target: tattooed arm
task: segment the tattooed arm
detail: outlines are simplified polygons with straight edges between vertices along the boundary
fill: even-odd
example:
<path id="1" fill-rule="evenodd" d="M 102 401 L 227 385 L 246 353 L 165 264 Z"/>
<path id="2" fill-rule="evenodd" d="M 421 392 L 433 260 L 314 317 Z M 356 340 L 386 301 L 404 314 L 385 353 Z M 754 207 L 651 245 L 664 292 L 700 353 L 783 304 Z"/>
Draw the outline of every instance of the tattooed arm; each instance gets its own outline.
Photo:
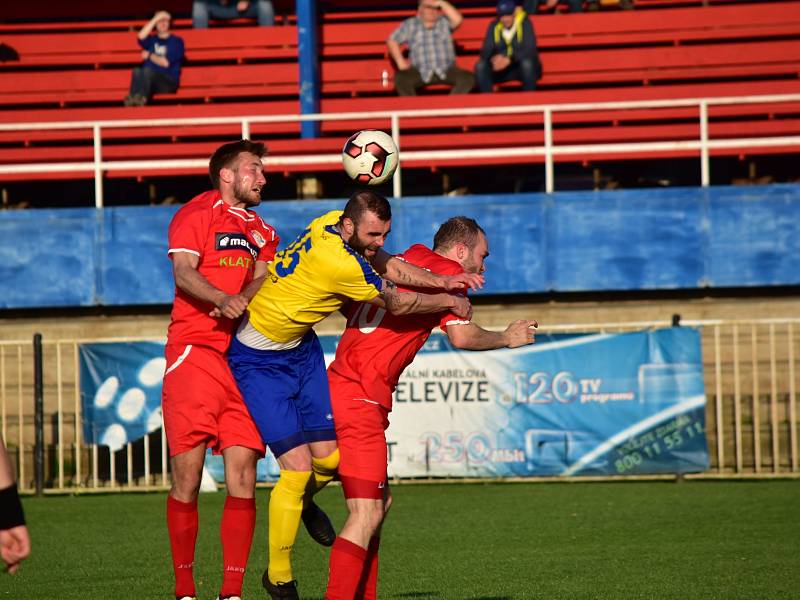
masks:
<path id="1" fill-rule="evenodd" d="M 438 288 L 448 290 L 455 290 L 469 287 L 475 290 L 483 287 L 484 279 L 483 275 L 472 273 L 462 273 L 457 275 L 445 276 L 436 274 L 406 262 L 395 257 L 381 249 L 376 255 L 372 262 L 373 267 L 383 278 L 405 287 L 423 287 Z"/>
<path id="2" fill-rule="evenodd" d="M 464 296 L 451 295 L 446 293 L 430 294 L 425 294 L 414 292 L 399 292 L 392 281 L 384 280 L 381 294 L 369 302 L 387 309 L 390 313 L 400 315 L 422 313 L 432 313 L 450 310 L 455 314 L 466 319 L 471 318 L 472 309 L 469 300 Z"/>

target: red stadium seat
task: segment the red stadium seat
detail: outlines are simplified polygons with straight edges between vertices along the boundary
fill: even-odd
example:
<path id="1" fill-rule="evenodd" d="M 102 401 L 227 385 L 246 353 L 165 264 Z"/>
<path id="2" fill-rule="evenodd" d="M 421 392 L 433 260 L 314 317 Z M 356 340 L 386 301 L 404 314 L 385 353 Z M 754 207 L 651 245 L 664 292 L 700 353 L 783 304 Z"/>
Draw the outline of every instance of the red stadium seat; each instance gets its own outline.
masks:
<path id="1" fill-rule="evenodd" d="M 336 112 L 528 105 L 800 93 L 800 2 L 644 11 L 534 17 L 545 73 L 536 92 L 515 92 L 513 83 L 494 95 L 450 96 L 436 92 L 411 99 L 395 97 L 391 80 L 393 69 L 386 51 L 385 40 L 406 13 L 372 11 L 371 20 L 326 16 L 321 27 L 321 112 Z M 0 65 L 0 123 L 115 120 L 290 114 L 299 113 L 296 26 L 287 25 L 268 28 L 247 27 L 182 30 L 188 49 L 181 87 L 176 94 L 160 95 L 149 107 L 121 107 L 121 101 L 128 89 L 131 68 L 139 59 L 133 31 L 8 33 L 0 40 L 20 50 L 20 62 Z M 675 107 L 555 112 L 553 136 L 556 145 L 698 139 L 699 131 L 697 107 Z M 523 117 L 505 114 L 402 118 L 403 152 L 442 147 L 472 149 L 543 143 L 542 113 L 528 113 Z M 166 124 L 148 128 L 103 128 L 103 158 L 107 161 L 206 157 L 219 141 L 241 135 L 240 124 L 177 126 Z M 0 131 L 0 163 L 89 161 L 93 157 L 92 132 L 88 126 L 78 130 Z M 785 102 L 780 104 L 711 106 L 709 132 L 712 138 L 800 134 L 800 103 Z M 299 139 L 299 121 L 250 125 L 251 137 L 266 140 L 274 155 L 287 156 L 339 151 L 343 134 L 365 127 L 389 128 L 387 117 L 323 122 L 319 140 Z M 492 10 L 483 8 L 465 10 L 466 19 L 456 36 L 460 65 L 472 69 Z M 110 172 L 112 178 L 195 173 L 184 168 L 167 171 Z M 304 165 L 297 162 L 280 169 L 301 172 L 339 168 L 334 164 Z M 506 162 L 541 162 L 541 155 L 502 159 Z M 695 156 L 695 149 L 658 153 L 658 156 Z M 446 164 L 489 164 L 492 160 L 467 158 Z M 712 151 L 714 155 L 747 153 L 747 147 Z M 94 176 L 90 169 L 83 173 L 46 175 L 55 178 Z M 403 166 L 432 167 L 437 163 L 410 160 Z M 579 155 L 557 156 L 557 161 L 583 161 Z M 797 151 L 783 147 L 757 150 L 761 153 Z M 0 181 L 20 178 L 2 174 Z"/>

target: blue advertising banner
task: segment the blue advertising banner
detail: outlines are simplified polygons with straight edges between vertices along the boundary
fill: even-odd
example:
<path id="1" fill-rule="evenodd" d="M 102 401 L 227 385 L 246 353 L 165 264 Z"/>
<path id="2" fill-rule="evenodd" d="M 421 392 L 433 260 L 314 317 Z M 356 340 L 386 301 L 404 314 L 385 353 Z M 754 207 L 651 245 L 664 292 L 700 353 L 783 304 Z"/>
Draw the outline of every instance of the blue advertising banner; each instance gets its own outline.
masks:
<path id="1" fill-rule="evenodd" d="M 388 441 L 394 444 L 390 466 L 403 475 L 493 476 L 580 475 L 618 475 L 702 471 L 708 467 L 704 414 L 705 402 L 699 331 L 685 327 L 622 334 L 538 335 L 535 346 L 481 353 L 452 352 L 445 335 L 433 336 L 406 371 L 397 388 Z"/>
<path id="2" fill-rule="evenodd" d="M 83 438 L 85 443 L 105 446 L 115 452 L 149 434 L 158 433 L 163 425 L 161 407 L 161 386 L 166 364 L 164 356 L 164 343 L 151 342 L 81 344 L 79 348 L 80 383 L 83 423 Z M 258 463 L 258 481 L 278 480 L 279 468 L 274 458 L 270 454 Z M 205 466 L 216 482 L 224 482 L 224 470 L 221 456 L 213 456 L 209 449 Z"/>
<path id="3" fill-rule="evenodd" d="M 434 334 L 398 382 L 387 438 L 390 448 L 389 475 L 395 477 L 443 476 L 456 477 L 501 477 L 645 474 L 695 472 L 709 468 L 705 431 L 705 396 L 699 330 L 681 327 L 619 334 L 538 334 L 535 346 L 487 352 L 459 352 L 450 347 L 446 335 Z M 85 440 L 115 449 L 161 427 L 160 384 L 164 368 L 163 344 L 134 343 L 130 344 L 90 344 L 81 346 L 81 388 L 83 400 Z M 273 480 L 279 472 L 271 455 L 259 467 L 259 480 Z M 339 336 L 320 336 L 328 362 L 332 359 Z M 221 464 L 217 457 L 208 464 L 214 478 L 222 481 Z"/>
<path id="4" fill-rule="evenodd" d="M 162 425 L 161 410 L 161 384 L 165 368 L 164 347 L 163 343 L 147 342 L 126 343 L 82 344 L 79 348 L 80 377 L 83 423 L 83 438 L 86 443 L 107 446 L 114 452 L 127 444 L 159 429 Z"/>

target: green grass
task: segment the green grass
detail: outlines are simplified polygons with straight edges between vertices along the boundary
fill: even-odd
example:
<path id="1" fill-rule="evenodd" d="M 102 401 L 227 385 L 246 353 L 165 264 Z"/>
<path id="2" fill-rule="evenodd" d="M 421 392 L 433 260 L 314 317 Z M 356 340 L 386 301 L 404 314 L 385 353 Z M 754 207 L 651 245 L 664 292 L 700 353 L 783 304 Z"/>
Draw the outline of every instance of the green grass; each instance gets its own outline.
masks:
<path id="1" fill-rule="evenodd" d="M 800 481 L 724 482 L 687 481 L 679 484 L 669 482 L 473 484 L 393 486 L 395 503 L 383 534 L 379 598 L 500 600 L 521 599 L 577 599 L 800 598 Z M 0 576 L 0 599 L 170 599 L 172 582 L 164 513 L 164 494 L 122 494 L 97 496 L 30 498 L 24 501 L 33 541 L 33 554 L 16 576 Z M 218 525 L 224 493 L 201 496 L 201 523 L 196 570 L 200 600 L 215 599 L 220 579 Z M 303 599 L 322 599 L 327 571 L 328 550 L 312 543 L 301 527 L 294 561 Z M 259 519 L 244 590 L 245 600 L 267 597 L 258 584 L 266 559 L 266 490 L 259 490 Z M 319 501 L 339 526 L 345 516 L 340 488 L 323 490 Z"/>

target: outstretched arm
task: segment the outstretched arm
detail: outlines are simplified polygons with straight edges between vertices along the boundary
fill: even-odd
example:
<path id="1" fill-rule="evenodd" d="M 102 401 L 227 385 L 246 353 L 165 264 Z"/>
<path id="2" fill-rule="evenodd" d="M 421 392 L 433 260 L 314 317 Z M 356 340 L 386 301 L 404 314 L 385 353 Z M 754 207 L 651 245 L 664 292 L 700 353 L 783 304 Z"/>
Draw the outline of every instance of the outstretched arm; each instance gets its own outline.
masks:
<path id="1" fill-rule="evenodd" d="M 448 337 L 453 346 L 459 349 L 470 350 L 488 350 L 500 348 L 514 348 L 535 343 L 535 329 L 539 326 L 536 320 L 518 320 L 509 324 L 507 328 L 501 332 L 489 331 L 473 323 L 447 325 L 447 332 Z"/>
<path id="2" fill-rule="evenodd" d="M 395 257 L 381 249 L 373 259 L 372 264 L 376 271 L 383 277 L 399 285 L 407 287 L 421 287 L 436 288 L 448 290 L 458 290 L 468 287 L 474 290 L 479 289 L 483 286 L 484 279 L 482 275 L 471 273 L 462 273 L 457 275 L 445 276 L 436 274 L 406 262 Z"/>
<path id="3" fill-rule="evenodd" d="M 414 292 L 399 292 L 391 281 L 384 280 L 382 290 L 379 296 L 368 302 L 386 309 L 393 314 L 399 315 L 442 312 L 443 311 L 450 311 L 459 316 L 467 319 L 471 318 L 472 308 L 470 302 L 465 296 L 458 296 L 445 293 L 431 294 L 426 294 Z"/>

